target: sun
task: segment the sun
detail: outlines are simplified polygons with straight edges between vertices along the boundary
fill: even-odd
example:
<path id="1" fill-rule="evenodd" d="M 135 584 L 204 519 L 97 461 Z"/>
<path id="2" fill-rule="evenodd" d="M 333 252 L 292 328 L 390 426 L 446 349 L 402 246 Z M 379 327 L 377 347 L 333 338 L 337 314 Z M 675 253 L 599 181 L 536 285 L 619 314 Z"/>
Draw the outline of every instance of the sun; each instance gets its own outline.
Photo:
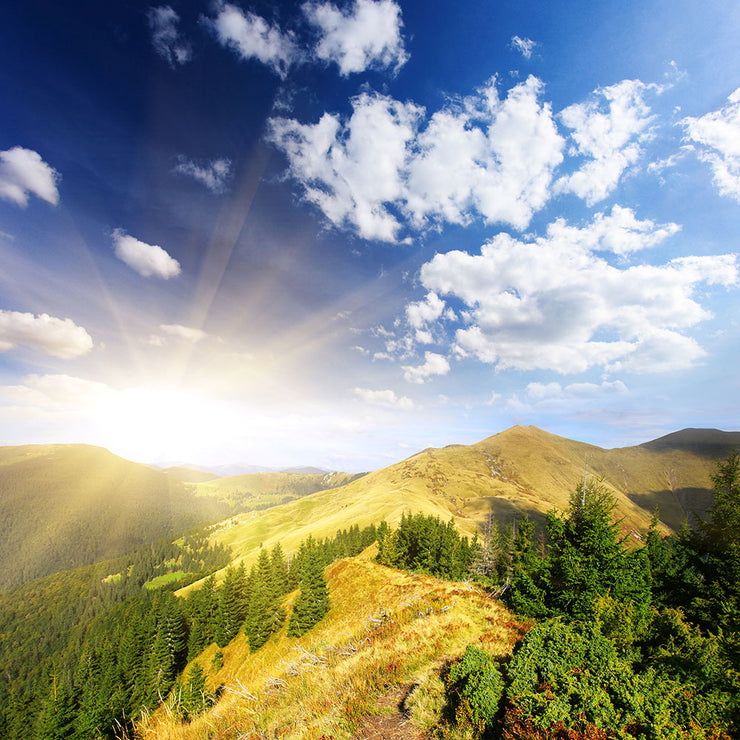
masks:
<path id="1" fill-rule="evenodd" d="M 163 387 L 138 387 L 118 391 L 99 412 L 98 421 L 100 437 L 104 446 L 122 456 L 141 462 L 185 462 L 203 459 L 205 450 L 212 448 L 217 441 L 239 432 L 239 422 L 232 410 L 222 402 L 211 399 L 194 391 Z"/>

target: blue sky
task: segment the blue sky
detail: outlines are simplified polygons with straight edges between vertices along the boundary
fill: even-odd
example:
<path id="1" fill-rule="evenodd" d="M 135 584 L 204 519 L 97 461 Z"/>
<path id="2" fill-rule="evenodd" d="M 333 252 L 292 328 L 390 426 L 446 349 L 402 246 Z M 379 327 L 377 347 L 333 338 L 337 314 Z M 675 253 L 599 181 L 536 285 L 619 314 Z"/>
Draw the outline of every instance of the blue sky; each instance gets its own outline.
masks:
<path id="1" fill-rule="evenodd" d="M 383 467 L 427 446 L 474 442 L 516 424 L 535 424 L 552 432 L 607 447 L 637 444 L 685 426 L 738 429 L 740 154 L 740 8 L 736 2 L 437 2 L 376 0 L 281 2 L 61 3 L 30 0 L 0 10 L 0 443 L 88 442 L 141 462 L 180 461 L 209 465 L 239 461 L 270 466 L 309 464 L 351 471 Z"/>

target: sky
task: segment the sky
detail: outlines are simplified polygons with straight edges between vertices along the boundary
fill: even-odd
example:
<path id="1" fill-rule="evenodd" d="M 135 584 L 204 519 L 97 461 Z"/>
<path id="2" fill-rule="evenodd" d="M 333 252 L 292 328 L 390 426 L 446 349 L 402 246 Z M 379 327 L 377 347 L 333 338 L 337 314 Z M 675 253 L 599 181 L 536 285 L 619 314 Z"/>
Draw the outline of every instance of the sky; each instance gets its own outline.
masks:
<path id="1" fill-rule="evenodd" d="M 740 428 L 740 273 L 740 5 L 735 0 L 547 1 L 372 0 L 104 2 L 26 0 L 0 8 L 0 444 L 80 442 L 101 445 L 136 462 L 180 462 L 208 466 L 239 462 L 278 468 L 300 464 L 353 472 L 383 467 L 430 446 L 473 443 L 520 423 L 607 448 L 638 444 L 685 427 Z"/>

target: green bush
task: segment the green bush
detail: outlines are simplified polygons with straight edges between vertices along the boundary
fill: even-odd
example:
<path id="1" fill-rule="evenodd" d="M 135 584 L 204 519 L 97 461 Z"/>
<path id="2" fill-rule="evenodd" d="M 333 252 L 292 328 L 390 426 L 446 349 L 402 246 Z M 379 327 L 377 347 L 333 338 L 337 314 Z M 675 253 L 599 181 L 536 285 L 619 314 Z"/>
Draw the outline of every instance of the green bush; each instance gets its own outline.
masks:
<path id="1" fill-rule="evenodd" d="M 470 725 L 478 735 L 494 723 L 505 687 L 503 678 L 492 656 L 478 647 L 469 645 L 460 660 L 451 667 L 447 679 L 447 691 L 455 711 L 455 718 L 458 725 Z"/>
<path id="2" fill-rule="evenodd" d="M 517 729 L 528 723 L 539 730 L 549 730 L 542 737 L 560 737 L 557 732 L 572 730 L 584 737 L 606 736 L 626 740 L 694 740 L 729 737 L 723 731 L 723 703 L 728 697 L 716 697 L 717 702 L 704 696 L 698 685 L 678 680 L 675 671 L 664 672 L 658 660 L 637 674 L 631 661 L 620 655 L 613 641 L 604 635 L 596 624 L 575 622 L 567 624 L 558 619 L 536 625 L 519 645 L 508 667 L 507 707 L 502 731 L 505 738 L 531 737 L 507 726 L 507 721 L 515 721 Z"/>

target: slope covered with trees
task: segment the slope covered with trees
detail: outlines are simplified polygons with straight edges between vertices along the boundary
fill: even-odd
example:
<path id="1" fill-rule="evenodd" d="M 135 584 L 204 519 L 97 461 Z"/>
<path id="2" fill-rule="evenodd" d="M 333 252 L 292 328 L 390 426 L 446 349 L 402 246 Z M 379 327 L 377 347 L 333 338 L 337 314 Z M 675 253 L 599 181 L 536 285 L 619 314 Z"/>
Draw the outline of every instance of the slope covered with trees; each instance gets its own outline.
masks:
<path id="1" fill-rule="evenodd" d="M 214 500 L 196 497 L 185 485 L 147 467 L 120 458 L 101 448 L 82 445 L 29 446 L 0 448 L 0 520 L 3 526 L 3 535 L 0 539 L 0 589 L 12 587 L 61 570 L 67 570 L 125 554 L 141 544 L 153 542 L 163 537 L 173 537 L 198 524 L 219 519 L 227 515 L 230 508 Z"/>

